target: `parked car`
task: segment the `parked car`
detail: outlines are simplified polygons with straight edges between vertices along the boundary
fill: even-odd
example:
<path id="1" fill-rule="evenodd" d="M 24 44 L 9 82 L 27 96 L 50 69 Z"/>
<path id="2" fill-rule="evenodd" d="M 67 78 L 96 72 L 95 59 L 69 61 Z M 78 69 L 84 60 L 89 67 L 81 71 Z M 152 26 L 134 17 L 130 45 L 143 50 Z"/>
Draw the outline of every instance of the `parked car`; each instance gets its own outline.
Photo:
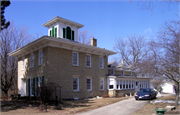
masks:
<path id="1" fill-rule="evenodd" d="M 157 92 L 155 89 L 151 88 L 147 88 L 145 89 L 141 89 L 135 96 L 136 101 L 137 100 L 142 99 L 150 99 L 150 100 L 154 98 L 156 98 Z"/>

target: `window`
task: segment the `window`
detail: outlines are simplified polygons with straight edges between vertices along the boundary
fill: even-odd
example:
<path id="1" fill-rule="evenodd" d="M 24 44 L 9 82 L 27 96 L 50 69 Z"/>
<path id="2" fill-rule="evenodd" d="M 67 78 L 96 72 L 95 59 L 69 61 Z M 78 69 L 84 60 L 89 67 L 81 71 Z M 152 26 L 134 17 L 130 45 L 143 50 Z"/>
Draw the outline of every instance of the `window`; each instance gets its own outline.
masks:
<path id="1" fill-rule="evenodd" d="M 79 91 L 79 78 L 73 78 L 73 91 Z"/>
<path id="2" fill-rule="evenodd" d="M 29 79 L 29 96 L 35 96 L 35 78 L 31 79 Z"/>
<path id="3" fill-rule="evenodd" d="M 54 25 L 50 31 L 50 36 L 53 37 L 57 37 L 57 27 L 54 28 Z"/>
<path id="4" fill-rule="evenodd" d="M 126 89 L 128 89 L 128 81 L 126 79 Z"/>
<path id="5" fill-rule="evenodd" d="M 130 71 L 130 76 L 132 76 L 132 71 Z"/>
<path id="6" fill-rule="evenodd" d="M 87 79 L 87 91 L 91 91 L 92 89 L 92 79 Z"/>
<path id="7" fill-rule="evenodd" d="M 30 57 L 30 67 L 33 67 L 34 65 L 34 54 L 31 54 Z"/>
<path id="8" fill-rule="evenodd" d="M 123 81 L 123 89 L 125 89 L 125 81 Z"/>
<path id="9" fill-rule="evenodd" d="M 99 68 L 102 69 L 104 68 L 103 57 L 99 57 Z"/>
<path id="10" fill-rule="evenodd" d="M 86 55 L 86 67 L 91 67 L 91 55 Z"/>
<path id="11" fill-rule="evenodd" d="M 67 39 L 71 40 L 71 29 L 72 28 L 68 27 L 66 29 L 66 33 L 67 37 L 66 35 Z"/>
<path id="12" fill-rule="evenodd" d="M 110 79 L 112 80 L 109 80 L 109 89 L 113 89 L 114 87 L 114 80 Z"/>
<path id="13" fill-rule="evenodd" d="M 121 74 L 123 77 L 124 75 L 124 71 L 122 69 Z"/>
<path id="14" fill-rule="evenodd" d="M 77 52 L 73 52 L 73 66 L 78 66 L 78 59 L 79 61 L 78 57 L 78 53 Z"/>
<path id="15" fill-rule="evenodd" d="M 43 51 L 41 51 L 43 50 L 39 51 L 39 65 L 42 65 L 43 63 Z"/>
<path id="16" fill-rule="evenodd" d="M 111 75 L 114 75 L 114 69 L 111 69 Z"/>
<path id="17" fill-rule="evenodd" d="M 63 28 L 63 38 L 66 38 L 65 28 Z"/>
<path id="18" fill-rule="evenodd" d="M 100 90 L 104 90 L 104 79 L 100 79 Z"/>
<path id="19" fill-rule="evenodd" d="M 116 89 L 119 89 L 119 80 L 115 81 L 117 82 L 116 85 L 117 85 Z"/>
<path id="20" fill-rule="evenodd" d="M 122 89 L 122 81 L 120 79 L 120 89 Z"/>
<path id="21" fill-rule="evenodd" d="M 41 77 L 37 77 L 36 80 L 36 84 L 37 86 L 35 87 L 39 88 L 37 90 L 37 96 L 40 96 L 40 92 L 41 88 L 40 88 L 44 83 L 44 76 Z"/>
<path id="22" fill-rule="evenodd" d="M 131 89 L 131 81 L 129 81 L 129 89 Z"/>
<path id="23" fill-rule="evenodd" d="M 23 56 L 22 61 L 22 70 L 26 69 L 25 68 L 25 58 Z"/>

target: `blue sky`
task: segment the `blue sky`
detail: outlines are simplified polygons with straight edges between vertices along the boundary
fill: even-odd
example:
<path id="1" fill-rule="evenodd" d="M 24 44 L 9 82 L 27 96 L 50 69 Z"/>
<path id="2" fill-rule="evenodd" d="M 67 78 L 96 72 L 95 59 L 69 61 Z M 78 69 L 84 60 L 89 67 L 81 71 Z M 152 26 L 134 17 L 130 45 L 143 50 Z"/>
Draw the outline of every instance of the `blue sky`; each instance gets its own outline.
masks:
<path id="1" fill-rule="evenodd" d="M 5 18 L 8 20 L 13 20 L 16 25 L 24 25 L 28 27 L 30 33 L 36 35 L 34 34 L 39 33 L 42 35 L 47 35 L 49 30 L 41 25 L 58 15 L 63 18 L 71 20 L 85 25 L 81 30 L 88 29 L 88 34 L 92 34 L 97 39 L 97 43 L 98 47 L 105 48 L 113 51 L 113 46 L 116 38 L 126 38 L 127 34 L 145 35 L 143 36 L 148 37 L 154 36 L 161 25 L 166 21 L 174 19 L 179 19 L 179 3 L 169 5 L 169 2 L 164 2 L 156 7 L 153 11 L 147 10 L 143 10 L 141 9 L 144 3 L 148 2 L 139 2 L 137 1 L 129 3 L 126 1 L 11 1 L 11 5 L 5 9 Z M 158 3 L 154 2 L 154 5 Z M 111 58 L 108 60 L 111 61 Z"/>

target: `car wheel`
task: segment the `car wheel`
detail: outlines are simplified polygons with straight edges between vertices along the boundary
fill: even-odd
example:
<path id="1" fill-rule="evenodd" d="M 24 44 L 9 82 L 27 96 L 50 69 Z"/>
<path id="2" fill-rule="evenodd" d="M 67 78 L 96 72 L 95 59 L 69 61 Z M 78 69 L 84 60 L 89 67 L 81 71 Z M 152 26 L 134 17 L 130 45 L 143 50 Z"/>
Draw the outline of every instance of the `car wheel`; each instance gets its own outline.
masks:
<path id="1" fill-rule="evenodd" d="M 150 95 L 149 100 L 151 100 L 152 99 Z"/>

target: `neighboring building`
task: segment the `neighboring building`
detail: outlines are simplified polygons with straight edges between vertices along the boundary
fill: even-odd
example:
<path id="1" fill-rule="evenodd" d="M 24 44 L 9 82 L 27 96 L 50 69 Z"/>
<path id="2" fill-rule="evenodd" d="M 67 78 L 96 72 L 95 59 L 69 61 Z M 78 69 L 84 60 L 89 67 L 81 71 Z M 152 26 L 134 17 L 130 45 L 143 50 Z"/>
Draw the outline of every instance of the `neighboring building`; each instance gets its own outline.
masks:
<path id="1" fill-rule="evenodd" d="M 174 93 L 175 95 L 175 86 L 173 82 L 169 82 L 167 81 L 161 84 L 162 89 L 162 93 Z"/>
<path id="2" fill-rule="evenodd" d="M 48 28 L 48 36 L 44 36 L 8 54 L 11 56 L 14 56 L 18 58 L 18 88 L 22 96 L 39 96 L 39 93 L 37 89 L 41 83 L 57 83 L 61 88 L 61 95 L 63 99 L 76 98 L 85 98 L 85 94 L 92 91 L 91 96 L 100 96 L 108 93 L 107 90 L 107 80 L 106 76 L 108 73 L 108 56 L 111 55 L 116 54 L 116 52 L 97 47 L 97 39 L 91 39 L 91 45 L 87 45 L 78 43 L 78 29 L 84 26 L 83 25 L 60 17 L 56 17 L 42 25 Z M 111 77 L 110 75 L 108 79 Z"/>
<path id="3" fill-rule="evenodd" d="M 132 96 L 135 92 L 139 91 L 142 88 L 149 88 L 150 86 L 150 78 L 146 77 L 140 77 L 135 74 L 137 74 L 134 70 L 132 65 L 126 65 L 122 59 L 120 66 L 119 64 L 118 67 L 116 62 L 112 62 L 108 64 L 108 68 L 107 83 L 108 94 L 111 96 L 125 95 L 126 94 L 130 95 L 130 92 Z"/>

